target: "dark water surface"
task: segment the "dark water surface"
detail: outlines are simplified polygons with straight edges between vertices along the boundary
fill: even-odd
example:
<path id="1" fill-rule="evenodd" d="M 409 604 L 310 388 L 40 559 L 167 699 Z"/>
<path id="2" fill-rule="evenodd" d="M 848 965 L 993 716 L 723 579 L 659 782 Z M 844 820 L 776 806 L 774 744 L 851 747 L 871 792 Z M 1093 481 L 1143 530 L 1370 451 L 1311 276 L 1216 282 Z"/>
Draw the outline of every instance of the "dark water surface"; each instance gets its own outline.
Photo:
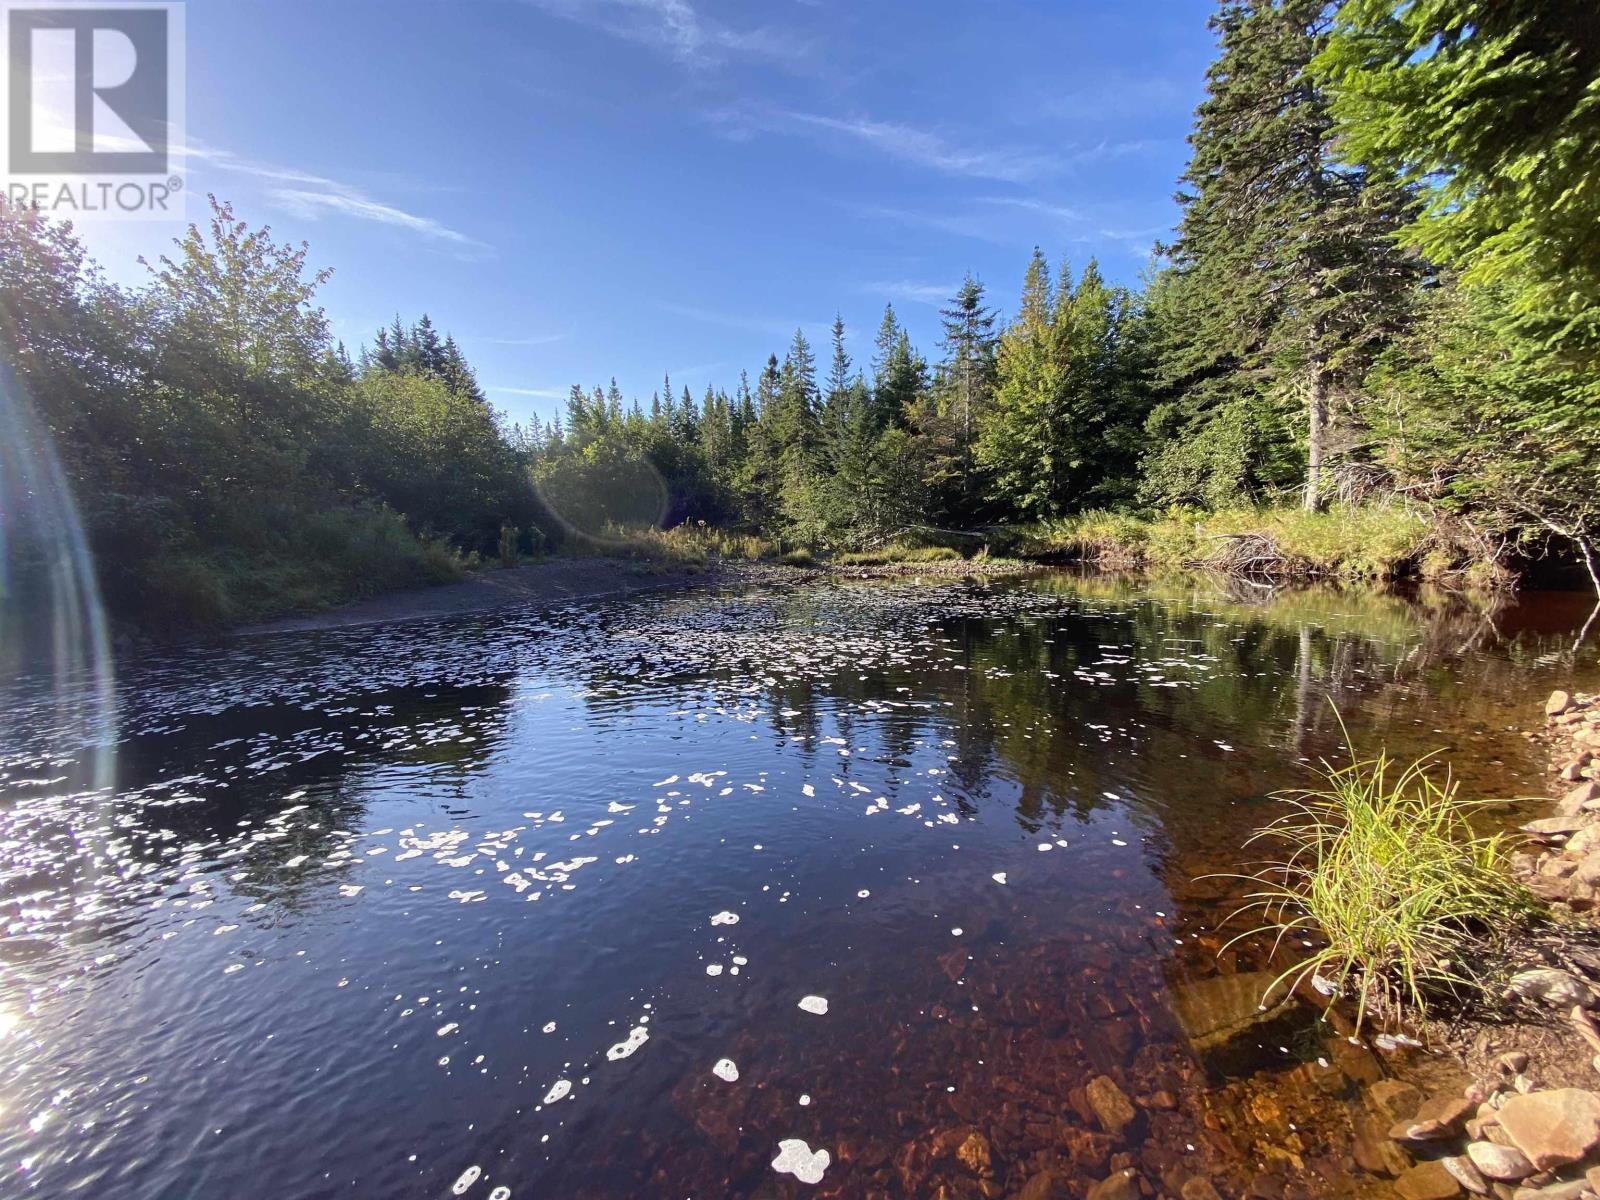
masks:
<path id="1" fill-rule="evenodd" d="M 1273 815 L 1272 789 L 1311 782 L 1307 764 L 1338 749 L 1331 695 L 1359 739 L 1404 755 L 1442 747 L 1471 789 L 1510 795 L 1543 789 L 1541 753 L 1516 734 L 1553 683 L 1593 682 L 1593 651 L 1570 655 L 1582 598 L 1535 594 L 1497 612 L 1440 599 L 1137 584 L 1057 575 L 1001 584 L 904 581 L 651 596 L 616 603 L 243 641 L 127 666 L 117 684 L 115 737 L 95 752 L 55 724 L 67 682 L 28 677 L 0 693 L 0 1194 L 148 1198 L 436 1197 L 1011 1196 L 1048 1171 L 1066 1196 L 1128 1165 L 1159 1195 L 1198 1173 L 1230 1195 L 1359 1192 L 1346 1104 L 1384 1064 L 1293 1015 L 1239 1032 L 1229 1026 L 1269 949 L 1252 940 L 1219 954 L 1239 885 L 1206 875 L 1240 868 L 1250 828 Z M 1114 1135 L 1094 1113 L 1106 1077 L 1133 1101 L 1134 1121 Z M 828 1162 L 815 1185 L 772 1167 L 788 1138 L 791 1162 Z"/>

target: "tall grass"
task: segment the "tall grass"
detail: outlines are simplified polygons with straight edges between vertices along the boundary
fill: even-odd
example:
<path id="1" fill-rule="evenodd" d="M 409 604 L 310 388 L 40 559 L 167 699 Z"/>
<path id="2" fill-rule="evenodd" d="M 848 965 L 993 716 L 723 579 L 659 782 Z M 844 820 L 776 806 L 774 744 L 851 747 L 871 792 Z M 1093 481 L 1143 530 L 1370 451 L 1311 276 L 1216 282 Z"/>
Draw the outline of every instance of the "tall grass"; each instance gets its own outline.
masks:
<path id="1" fill-rule="evenodd" d="M 873 566 L 893 564 L 921 564 L 962 560 L 962 554 L 953 547 L 941 545 L 912 546 L 899 543 L 892 543 L 885 546 L 870 550 L 844 552 L 837 556 L 836 562 L 846 566 Z"/>
<path id="2" fill-rule="evenodd" d="M 704 565 L 714 559 L 738 559 L 753 562 L 778 556 L 779 547 L 776 542 L 750 534 L 731 532 L 700 523 L 684 523 L 667 529 L 608 526 L 602 539 L 590 545 L 579 544 L 568 548 L 598 554 L 626 554 L 666 564 L 693 566 Z"/>
<path id="3" fill-rule="evenodd" d="M 1290 507 L 1242 508 L 1212 512 L 1178 509 L 1147 516 L 1104 510 L 1093 510 L 1014 531 L 1015 552 L 1036 556 L 1061 555 L 1112 567 L 1205 568 L 1285 578 L 1323 578 L 1349 580 L 1458 577 L 1476 585 L 1499 586 L 1507 581 L 1497 563 L 1484 561 L 1486 548 L 1442 515 L 1400 505 L 1335 506 L 1313 513 Z"/>
<path id="4" fill-rule="evenodd" d="M 1528 910 L 1529 899 L 1503 868 L 1507 846 L 1502 835 L 1479 836 L 1470 824 L 1471 811 L 1487 802 L 1462 799 L 1447 770 L 1440 779 L 1432 754 L 1403 766 L 1382 753 L 1371 759 L 1355 759 L 1348 766 L 1323 765 L 1324 787 L 1278 795 L 1289 811 L 1258 831 L 1251 841 L 1268 840 L 1287 852 L 1249 877 L 1257 886 L 1238 913 L 1257 913 L 1264 923 L 1233 940 L 1264 932 L 1307 937 L 1323 945 L 1279 978 L 1298 984 L 1314 974 L 1357 998 L 1357 1027 L 1372 1013 L 1389 1019 L 1405 1012 L 1426 1015 L 1428 993 L 1471 983 L 1462 973 L 1461 956 L 1488 934 Z"/>

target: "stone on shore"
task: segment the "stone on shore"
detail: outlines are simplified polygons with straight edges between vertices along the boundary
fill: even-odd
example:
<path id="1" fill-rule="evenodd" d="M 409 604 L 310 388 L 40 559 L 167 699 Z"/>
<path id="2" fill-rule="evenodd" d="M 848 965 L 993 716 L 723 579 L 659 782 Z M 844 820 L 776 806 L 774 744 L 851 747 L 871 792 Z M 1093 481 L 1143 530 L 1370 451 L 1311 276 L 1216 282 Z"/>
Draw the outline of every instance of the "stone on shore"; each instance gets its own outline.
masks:
<path id="1" fill-rule="evenodd" d="M 1461 1155 L 1443 1158 L 1439 1160 L 1447 1172 L 1466 1190 L 1476 1195 L 1485 1195 L 1490 1193 L 1490 1185 L 1468 1157 Z"/>
<path id="2" fill-rule="evenodd" d="M 1565 690 L 1557 689 L 1551 693 L 1545 704 L 1545 712 L 1548 718 L 1565 714 L 1572 706 L 1572 696 Z"/>
<path id="3" fill-rule="evenodd" d="M 1586 780 L 1568 791 L 1559 803 L 1557 810 L 1561 816 L 1575 816 L 1587 810 L 1586 807 L 1600 798 L 1600 788 L 1593 780 Z"/>
<path id="4" fill-rule="evenodd" d="M 1596 1000 L 1593 990 L 1583 981 L 1567 972 L 1551 968 L 1540 968 L 1522 972 L 1512 977 L 1505 991 L 1505 999 L 1515 997 L 1544 1002 L 1552 1006 L 1565 1009 L 1574 1006 L 1593 1007 Z"/>
<path id="5" fill-rule="evenodd" d="M 1506 1183 L 1518 1182 L 1535 1172 L 1534 1166 L 1520 1150 L 1486 1141 L 1474 1141 L 1467 1146 L 1467 1155 L 1475 1167 L 1487 1178 Z"/>
<path id="6" fill-rule="evenodd" d="M 1580 1161 L 1600 1144 L 1600 1098 L 1589 1092 L 1568 1088 L 1515 1095 L 1505 1101 L 1498 1113 L 1500 1126 L 1513 1143 L 1537 1169 L 1546 1170 Z"/>

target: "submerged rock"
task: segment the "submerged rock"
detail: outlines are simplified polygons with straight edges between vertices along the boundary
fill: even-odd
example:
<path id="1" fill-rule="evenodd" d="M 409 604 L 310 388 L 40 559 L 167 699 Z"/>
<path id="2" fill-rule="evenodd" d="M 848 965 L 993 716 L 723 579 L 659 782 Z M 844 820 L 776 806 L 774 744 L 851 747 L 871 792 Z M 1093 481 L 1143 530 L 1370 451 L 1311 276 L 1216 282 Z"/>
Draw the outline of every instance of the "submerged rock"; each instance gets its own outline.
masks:
<path id="1" fill-rule="evenodd" d="M 1393 1123 L 1414 1117 L 1422 1100 L 1422 1092 L 1413 1085 L 1399 1080 L 1385 1079 L 1372 1084 L 1368 1091 L 1368 1099 L 1371 1106 Z"/>
<path id="2" fill-rule="evenodd" d="M 1244 973 L 1219 975 L 1176 986 L 1170 995 L 1173 1011 L 1185 1035 L 1197 1051 L 1203 1052 L 1220 1046 L 1261 1023 L 1274 1018 L 1285 1008 L 1291 997 L 1291 991 L 1283 984 L 1273 987 L 1278 975 L 1270 970 Z"/>
<path id="3" fill-rule="evenodd" d="M 1092 1079 L 1085 1089 L 1086 1098 L 1102 1128 L 1113 1137 L 1120 1137 L 1126 1126 L 1133 1122 L 1137 1114 L 1130 1100 L 1115 1082 L 1107 1076 L 1102 1075 Z"/>
<path id="4" fill-rule="evenodd" d="M 1406 1200 L 1446 1200 L 1461 1194 L 1461 1185 L 1441 1161 L 1428 1161 L 1413 1166 L 1401 1174 L 1395 1184 L 1395 1191 Z"/>
<path id="5" fill-rule="evenodd" d="M 1127 1168 L 1094 1185 L 1088 1191 L 1086 1200 L 1140 1200 L 1139 1178 L 1135 1170 Z"/>

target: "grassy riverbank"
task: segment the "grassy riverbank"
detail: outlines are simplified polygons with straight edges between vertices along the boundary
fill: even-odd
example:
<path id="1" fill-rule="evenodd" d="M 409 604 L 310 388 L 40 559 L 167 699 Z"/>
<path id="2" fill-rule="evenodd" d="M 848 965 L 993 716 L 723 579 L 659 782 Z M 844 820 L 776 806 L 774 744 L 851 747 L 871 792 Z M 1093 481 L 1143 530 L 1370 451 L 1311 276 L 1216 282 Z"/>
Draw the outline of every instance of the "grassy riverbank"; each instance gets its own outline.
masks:
<path id="1" fill-rule="evenodd" d="M 1504 587 L 1513 582 L 1509 572 L 1495 558 L 1490 546 L 1473 537 L 1468 529 L 1434 512 L 1397 506 L 1337 507 L 1315 513 L 1288 507 L 1239 508 L 1213 512 L 1176 509 L 1155 517 L 1099 510 L 1022 528 L 1004 540 L 1009 551 L 1026 557 L 1068 558 L 1114 568 L 1208 569 L 1280 579 L 1388 580 L 1411 577 L 1435 580 L 1452 579 L 1469 586 Z"/>

